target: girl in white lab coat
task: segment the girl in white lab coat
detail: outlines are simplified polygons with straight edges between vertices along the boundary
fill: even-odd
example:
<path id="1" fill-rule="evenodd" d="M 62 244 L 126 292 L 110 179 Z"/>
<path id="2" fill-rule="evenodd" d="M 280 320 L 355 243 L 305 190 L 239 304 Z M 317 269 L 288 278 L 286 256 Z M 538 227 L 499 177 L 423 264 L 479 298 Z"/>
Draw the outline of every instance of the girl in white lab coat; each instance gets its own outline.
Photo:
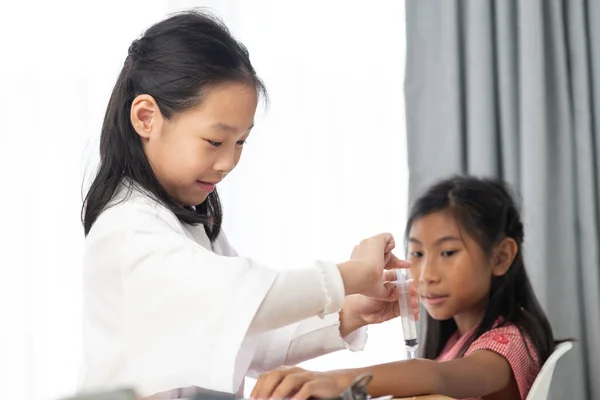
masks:
<path id="1" fill-rule="evenodd" d="M 355 247 L 350 260 L 338 264 L 318 261 L 302 269 L 278 271 L 236 254 L 221 229 L 222 212 L 215 187 L 237 164 L 253 124 L 258 97 L 266 91 L 251 65 L 246 49 L 232 38 L 220 21 L 199 12 L 183 12 L 156 24 L 132 43 L 107 107 L 101 134 L 100 149 L 101 163 L 84 202 L 83 221 L 86 238 L 84 265 L 84 344 L 85 366 L 82 386 L 84 390 L 126 385 L 135 387 L 141 395 L 162 398 L 189 397 L 201 389 L 241 394 L 244 377 L 287 364 L 294 364 L 341 348 L 362 349 L 366 337 L 363 326 L 388 320 L 398 315 L 395 286 L 386 280 L 384 269 L 408 266 L 393 256 L 394 238 L 386 233 L 365 240 Z"/>

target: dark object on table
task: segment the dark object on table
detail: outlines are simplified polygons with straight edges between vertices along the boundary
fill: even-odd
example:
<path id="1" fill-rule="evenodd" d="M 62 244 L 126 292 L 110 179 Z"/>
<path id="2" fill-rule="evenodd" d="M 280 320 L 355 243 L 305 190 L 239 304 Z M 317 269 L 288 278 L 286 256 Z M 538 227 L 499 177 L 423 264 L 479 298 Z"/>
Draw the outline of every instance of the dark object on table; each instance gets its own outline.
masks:
<path id="1" fill-rule="evenodd" d="M 367 393 L 366 388 L 373 378 L 372 374 L 363 374 L 358 376 L 348 388 L 344 390 L 340 396 L 331 398 L 323 399 L 321 400 L 368 400 L 369 396 Z"/>

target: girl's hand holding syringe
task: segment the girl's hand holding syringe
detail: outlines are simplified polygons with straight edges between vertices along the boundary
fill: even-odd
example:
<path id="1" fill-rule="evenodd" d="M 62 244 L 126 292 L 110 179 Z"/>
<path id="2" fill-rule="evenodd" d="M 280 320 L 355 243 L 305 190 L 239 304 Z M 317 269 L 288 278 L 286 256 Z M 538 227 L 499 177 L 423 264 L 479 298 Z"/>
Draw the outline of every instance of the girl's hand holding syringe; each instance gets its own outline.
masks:
<path id="1" fill-rule="evenodd" d="M 400 292 L 397 282 L 397 270 L 405 270 L 410 267 L 409 261 L 398 260 L 389 253 L 384 257 L 385 267 L 392 266 L 399 269 L 385 269 L 380 276 L 380 283 L 383 288 L 382 294 L 365 296 L 367 295 L 358 294 L 346 296 L 343 308 L 340 314 L 340 332 L 343 337 L 365 325 L 381 323 L 395 318 L 401 316 L 400 301 Z M 419 303 L 417 293 L 414 286 L 411 282 L 408 287 L 409 293 L 408 304 L 414 320 L 418 320 L 419 310 Z M 356 258 L 358 253 L 356 247 L 351 258 Z"/>
<path id="2" fill-rule="evenodd" d="M 363 240 L 354 248 L 349 261 L 344 262 L 337 265 L 343 281 L 345 292 L 347 295 L 359 293 L 370 297 L 379 298 L 384 298 L 389 296 L 389 283 L 386 287 L 386 282 L 384 278 L 384 270 L 389 270 L 397 268 L 406 268 L 406 262 L 400 260 L 393 255 L 392 251 L 395 247 L 395 242 L 393 236 L 388 233 L 384 233 Z"/>

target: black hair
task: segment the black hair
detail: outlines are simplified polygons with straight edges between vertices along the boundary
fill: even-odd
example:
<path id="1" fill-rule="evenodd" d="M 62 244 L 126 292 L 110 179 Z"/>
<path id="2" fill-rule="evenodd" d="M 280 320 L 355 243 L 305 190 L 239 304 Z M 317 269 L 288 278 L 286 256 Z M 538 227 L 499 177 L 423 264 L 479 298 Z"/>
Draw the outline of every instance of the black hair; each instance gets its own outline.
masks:
<path id="1" fill-rule="evenodd" d="M 100 166 L 83 202 L 82 220 L 86 236 L 96 220 L 109 204 L 119 186 L 125 184 L 130 192 L 133 185 L 138 186 L 174 213 L 181 223 L 193 225 L 203 224 L 211 243 L 219 236 L 222 219 L 222 210 L 217 192 L 213 191 L 202 204 L 190 208 L 177 204 L 159 183 L 143 151 L 141 139 L 134 130 L 130 120 L 130 110 L 134 98 L 141 94 L 151 95 L 157 103 L 163 116 L 167 119 L 198 105 L 211 87 L 228 81 L 248 83 L 255 86 L 258 94 L 266 96 L 266 90 L 251 64 L 247 49 L 234 39 L 224 24 L 214 16 L 200 10 L 192 10 L 174 14 L 150 27 L 139 39 L 133 41 L 110 98 L 104 118 L 100 141 Z"/>
<path id="2" fill-rule="evenodd" d="M 469 345 L 484 333 L 494 328 L 498 318 L 502 317 L 502 324 L 514 323 L 522 334 L 529 338 L 537 354 L 539 362 L 543 364 L 555 348 L 555 342 L 550 324 L 534 293 L 526 271 L 523 255 L 524 230 L 519 211 L 509 188 L 503 181 L 465 176 L 456 176 L 436 183 L 416 200 L 410 211 L 405 234 L 406 241 L 412 226 L 418 219 L 435 212 L 446 211 L 451 214 L 459 226 L 475 240 L 486 254 L 490 256 L 494 247 L 506 238 L 511 238 L 518 244 L 518 251 L 508 271 L 502 276 L 492 278 L 490 293 L 483 318 L 468 341 L 459 352 L 459 356 L 463 356 Z M 446 320 L 436 320 L 427 314 L 425 340 L 422 351 L 425 358 L 436 359 L 453 333 L 458 329 L 453 318 Z"/>

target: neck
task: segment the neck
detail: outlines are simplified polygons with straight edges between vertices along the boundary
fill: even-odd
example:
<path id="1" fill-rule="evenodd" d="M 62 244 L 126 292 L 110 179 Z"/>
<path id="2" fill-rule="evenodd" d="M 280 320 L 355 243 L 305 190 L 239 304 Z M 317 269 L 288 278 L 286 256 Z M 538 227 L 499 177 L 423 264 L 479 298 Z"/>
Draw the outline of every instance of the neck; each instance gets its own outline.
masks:
<path id="1" fill-rule="evenodd" d="M 483 318 L 487 302 L 482 303 L 484 304 L 479 304 L 471 309 L 463 312 L 454 316 L 455 321 L 457 326 L 459 335 L 462 336 L 469 332 L 479 324 Z"/>

